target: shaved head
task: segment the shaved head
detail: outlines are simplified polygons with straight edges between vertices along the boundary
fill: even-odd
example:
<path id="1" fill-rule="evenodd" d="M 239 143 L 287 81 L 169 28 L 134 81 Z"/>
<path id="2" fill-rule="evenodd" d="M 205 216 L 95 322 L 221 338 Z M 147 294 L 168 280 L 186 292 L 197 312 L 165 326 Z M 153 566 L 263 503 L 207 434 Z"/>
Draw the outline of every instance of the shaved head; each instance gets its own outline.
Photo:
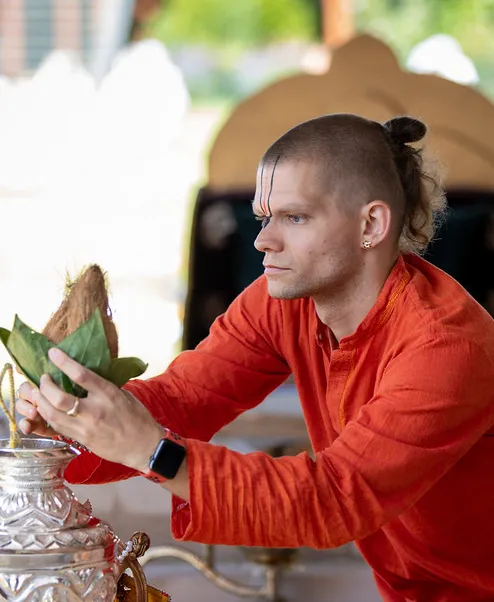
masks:
<path id="1" fill-rule="evenodd" d="M 374 200 L 381 200 L 389 206 L 393 213 L 395 238 L 402 238 L 402 245 L 408 250 L 420 251 L 428 243 L 433 231 L 433 221 L 432 216 L 435 199 L 437 207 L 444 203 L 439 187 L 422 170 L 421 153 L 407 144 L 422 139 L 426 131 L 424 124 L 409 117 L 396 118 L 384 125 L 355 115 L 347 114 L 333 114 L 316 118 L 302 123 L 289 130 L 267 150 L 261 162 L 261 169 L 272 168 L 281 163 L 299 161 L 314 163 L 317 168 L 317 185 L 321 194 L 335 200 L 343 210 L 352 211 Z M 268 210 L 269 191 L 264 189 L 261 196 Z M 431 182 L 435 190 L 431 192 Z"/>

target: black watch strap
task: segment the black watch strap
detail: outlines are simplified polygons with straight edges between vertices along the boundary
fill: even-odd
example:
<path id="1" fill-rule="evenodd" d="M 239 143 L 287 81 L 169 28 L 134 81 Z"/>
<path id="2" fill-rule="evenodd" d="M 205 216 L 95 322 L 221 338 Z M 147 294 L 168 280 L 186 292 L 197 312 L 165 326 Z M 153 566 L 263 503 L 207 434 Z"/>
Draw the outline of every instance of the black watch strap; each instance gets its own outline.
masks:
<path id="1" fill-rule="evenodd" d="M 185 442 L 182 438 L 169 430 L 165 428 L 162 438 L 153 454 L 150 458 L 148 471 L 143 475 L 147 478 L 152 481 L 161 483 L 174 478 L 177 474 L 184 459 L 186 454 Z"/>

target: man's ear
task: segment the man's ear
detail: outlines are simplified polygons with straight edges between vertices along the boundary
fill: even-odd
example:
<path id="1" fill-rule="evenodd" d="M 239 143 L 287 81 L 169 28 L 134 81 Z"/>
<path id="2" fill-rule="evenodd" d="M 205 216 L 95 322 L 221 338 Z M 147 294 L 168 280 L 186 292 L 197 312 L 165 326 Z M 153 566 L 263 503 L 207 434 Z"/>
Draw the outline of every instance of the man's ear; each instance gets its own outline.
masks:
<path id="1" fill-rule="evenodd" d="M 362 241 L 368 241 L 372 247 L 375 247 L 386 239 L 389 235 L 391 228 L 391 210 L 388 204 L 379 200 L 375 200 L 362 207 L 361 214 Z"/>

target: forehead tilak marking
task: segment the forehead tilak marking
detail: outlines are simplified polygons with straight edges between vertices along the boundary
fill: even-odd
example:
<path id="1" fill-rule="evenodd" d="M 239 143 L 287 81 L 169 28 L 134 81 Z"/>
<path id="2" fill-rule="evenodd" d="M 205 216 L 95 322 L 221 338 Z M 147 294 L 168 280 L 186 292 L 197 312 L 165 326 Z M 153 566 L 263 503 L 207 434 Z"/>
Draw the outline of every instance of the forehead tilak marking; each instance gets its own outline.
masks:
<path id="1" fill-rule="evenodd" d="M 277 165 L 280 158 L 280 155 L 278 155 L 274 163 L 271 175 L 270 182 L 270 186 L 267 201 L 267 215 L 271 217 L 272 215 L 270 204 L 270 199 L 273 187 L 274 176 Z"/>
<path id="2" fill-rule="evenodd" d="M 264 174 L 265 162 L 263 161 L 261 165 L 260 182 L 260 196 L 259 201 L 261 210 L 265 215 L 266 213 L 266 208 L 264 205 L 264 185 L 265 187 L 264 178 Z"/>

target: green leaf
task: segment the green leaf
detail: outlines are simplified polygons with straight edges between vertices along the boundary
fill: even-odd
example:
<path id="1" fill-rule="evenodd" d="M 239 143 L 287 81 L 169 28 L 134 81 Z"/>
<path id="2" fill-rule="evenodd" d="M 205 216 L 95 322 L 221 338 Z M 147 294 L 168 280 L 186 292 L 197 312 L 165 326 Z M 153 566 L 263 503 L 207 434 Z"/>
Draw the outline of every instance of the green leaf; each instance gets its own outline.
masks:
<path id="1" fill-rule="evenodd" d="M 4 328 L 0 328 L 0 339 L 4 345 L 15 365 L 18 365 L 17 361 L 13 356 L 11 352 L 8 347 L 8 341 L 11 331 L 8 330 Z"/>
<path id="2" fill-rule="evenodd" d="M 75 387 L 77 386 L 68 376 L 63 373 L 61 373 L 61 378 L 62 386 L 61 388 L 67 393 L 75 395 Z M 83 397 L 88 394 L 87 393 L 86 391 L 84 395 L 77 395 Z"/>
<path id="3" fill-rule="evenodd" d="M 1 328 L 0 326 L 0 339 L 6 348 L 7 346 L 7 342 L 10 335 L 10 331 L 4 328 Z"/>
<path id="4" fill-rule="evenodd" d="M 111 357 L 107 341 L 103 323 L 99 309 L 96 309 L 90 318 L 62 341 L 58 347 L 79 363 L 89 369 L 104 377 L 110 367 Z"/>
<path id="5" fill-rule="evenodd" d="M 15 363 L 30 381 L 39 386 L 41 375 L 45 373 L 50 375 L 59 386 L 61 385 L 61 373 L 49 360 L 47 356 L 48 350 L 54 346 L 45 336 L 34 331 L 28 326 L 16 315 L 13 329 L 6 338 L 7 329 L 3 329 L 0 335 L 2 340 Z"/>
<path id="6" fill-rule="evenodd" d="M 144 373 L 148 365 L 138 358 L 134 357 L 126 357 L 122 358 L 118 358 L 111 360 L 109 369 L 105 376 L 105 378 L 120 388 L 122 386 L 131 379 L 139 376 Z"/>
<path id="7" fill-rule="evenodd" d="M 64 351 L 77 362 L 120 387 L 132 378 L 139 376 L 147 370 L 147 365 L 136 357 L 111 359 L 103 322 L 100 312 L 97 308 L 92 316 L 74 332 L 63 340 L 57 347 Z M 64 391 L 82 397 L 88 395 L 86 391 L 58 369 L 48 358 L 48 350 L 55 346 L 47 337 L 34 331 L 16 316 L 12 332 L 0 327 L 0 339 L 7 349 L 14 362 L 30 381 L 39 387 L 41 374 L 49 374 L 56 384 Z"/>

